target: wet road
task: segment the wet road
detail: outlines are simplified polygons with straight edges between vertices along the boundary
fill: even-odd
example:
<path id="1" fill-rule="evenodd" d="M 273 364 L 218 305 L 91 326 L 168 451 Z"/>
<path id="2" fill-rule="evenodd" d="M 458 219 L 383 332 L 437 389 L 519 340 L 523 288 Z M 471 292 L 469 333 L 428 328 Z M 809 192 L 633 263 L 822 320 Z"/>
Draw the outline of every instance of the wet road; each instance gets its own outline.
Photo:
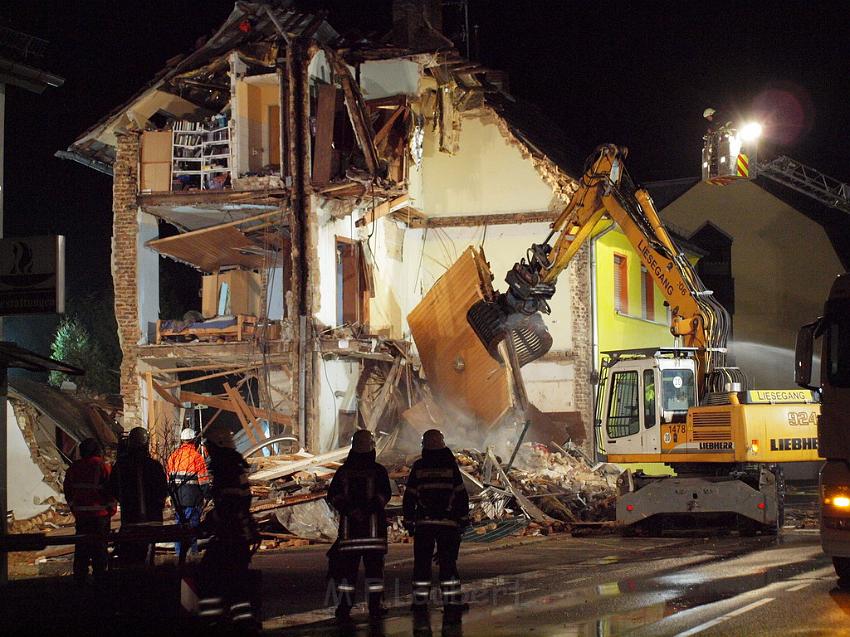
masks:
<path id="1" fill-rule="evenodd" d="M 369 626 L 361 608 L 355 626 L 339 630 L 333 621 L 333 609 L 326 604 L 265 622 L 267 630 L 280 635 L 456 635 L 497 637 L 511 635 L 598 637 L 612 635 L 850 635 L 850 593 L 838 590 L 830 562 L 821 552 L 816 531 L 787 529 L 781 538 L 702 537 L 622 538 L 614 536 L 591 538 L 554 537 L 516 547 L 462 555 L 460 564 L 465 596 L 471 606 L 460 626 L 442 626 L 442 612 L 434 604 L 429 626 L 414 627 L 409 613 L 408 558 L 399 552 L 388 557 L 388 616 L 380 626 Z"/>

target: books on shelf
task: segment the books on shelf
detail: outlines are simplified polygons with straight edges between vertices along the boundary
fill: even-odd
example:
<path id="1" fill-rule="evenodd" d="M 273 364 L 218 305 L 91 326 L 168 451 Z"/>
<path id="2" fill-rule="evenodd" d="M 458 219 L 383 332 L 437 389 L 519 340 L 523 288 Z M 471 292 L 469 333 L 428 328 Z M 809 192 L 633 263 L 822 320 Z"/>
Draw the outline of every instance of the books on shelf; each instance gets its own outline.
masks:
<path id="1" fill-rule="evenodd" d="M 172 188 L 176 190 L 199 189 L 220 189 L 229 186 L 232 162 L 230 143 L 230 129 L 222 115 L 206 122 L 175 121 L 172 130 L 173 135 L 172 152 Z"/>

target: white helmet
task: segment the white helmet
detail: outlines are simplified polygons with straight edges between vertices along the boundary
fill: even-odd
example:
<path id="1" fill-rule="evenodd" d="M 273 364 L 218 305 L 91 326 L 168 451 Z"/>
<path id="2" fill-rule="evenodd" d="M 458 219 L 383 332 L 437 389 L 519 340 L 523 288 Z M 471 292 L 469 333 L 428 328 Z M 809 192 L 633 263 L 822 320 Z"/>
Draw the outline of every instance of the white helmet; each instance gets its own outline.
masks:
<path id="1" fill-rule="evenodd" d="M 194 440 L 196 436 L 194 429 L 187 427 L 182 430 L 180 435 L 180 439 L 182 442 L 186 442 Z"/>
<path id="2" fill-rule="evenodd" d="M 703 113 L 703 117 L 706 118 L 713 116 L 716 112 L 716 110 L 710 107 L 705 109 Z"/>

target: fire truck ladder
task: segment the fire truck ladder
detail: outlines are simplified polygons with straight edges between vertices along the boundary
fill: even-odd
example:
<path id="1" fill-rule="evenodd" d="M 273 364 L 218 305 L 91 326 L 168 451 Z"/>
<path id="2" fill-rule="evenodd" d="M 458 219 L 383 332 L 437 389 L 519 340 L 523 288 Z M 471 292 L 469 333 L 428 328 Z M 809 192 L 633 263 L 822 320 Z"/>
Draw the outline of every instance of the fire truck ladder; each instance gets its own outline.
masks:
<path id="1" fill-rule="evenodd" d="M 824 174 L 815 169 L 802 164 L 786 156 L 782 155 L 766 163 L 760 163 L 758 167 L 758 173 L 778 183 L 811 197 L 825 205 L 850 214 L 850 186 Z"/>

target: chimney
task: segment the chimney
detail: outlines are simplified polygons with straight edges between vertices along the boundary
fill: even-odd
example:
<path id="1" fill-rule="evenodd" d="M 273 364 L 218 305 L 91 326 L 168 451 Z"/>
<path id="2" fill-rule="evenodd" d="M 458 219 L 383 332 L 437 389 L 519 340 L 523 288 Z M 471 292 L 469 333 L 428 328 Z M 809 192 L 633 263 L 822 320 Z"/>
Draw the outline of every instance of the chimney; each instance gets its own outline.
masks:
<path id="1" fill-rule="evenodd" d="M 443 25 L 441 0 L 393 0 L 392 10 L 393 26 L 393 40 L 396 45 L 413 49 L 439 49 L 453 46 L 452 42 L 442 34 Z"/>

